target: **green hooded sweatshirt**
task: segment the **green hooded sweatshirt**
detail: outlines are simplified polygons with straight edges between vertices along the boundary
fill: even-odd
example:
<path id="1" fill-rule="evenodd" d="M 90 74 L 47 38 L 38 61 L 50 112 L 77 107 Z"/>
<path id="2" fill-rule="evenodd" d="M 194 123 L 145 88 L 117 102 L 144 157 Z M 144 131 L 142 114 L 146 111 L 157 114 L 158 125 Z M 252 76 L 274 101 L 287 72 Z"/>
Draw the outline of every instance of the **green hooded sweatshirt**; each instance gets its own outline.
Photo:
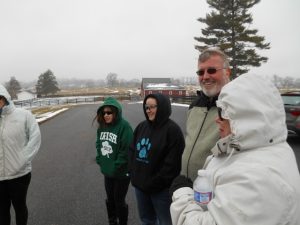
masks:
<path id="1" fill-rule="evenodd" d="M 112 97 L 108 97 L 101 106 L 97 109 L 97 114 L 102 116 L 101 112 L 105 106 L 114 106 L 117 110 L 117 114 L 114 123 L 107 126 L 101 127 L 101 124 L 97 130 L 96 145 L 97 153 L 96 160 L 100 167 L 101 171 L 105 176 L 115 178 L 123 178 L 128 177 L 128 154 L 129 146 L 132 140 L 133 136 L 133 131 L 131 126 L 126 120 L 122 118 L 122 108 L 118 101 Z"/>

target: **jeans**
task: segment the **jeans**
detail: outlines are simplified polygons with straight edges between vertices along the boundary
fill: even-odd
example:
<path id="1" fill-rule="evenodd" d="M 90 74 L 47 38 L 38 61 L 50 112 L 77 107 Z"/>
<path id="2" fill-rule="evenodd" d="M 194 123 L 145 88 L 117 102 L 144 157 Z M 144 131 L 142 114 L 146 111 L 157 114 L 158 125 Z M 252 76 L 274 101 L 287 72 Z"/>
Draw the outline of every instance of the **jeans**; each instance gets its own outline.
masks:
<path id="1" fill-rule="evenodd" d="M 172 225 L 171 217 L 170 212 L 171 198 L 169 194 L 169 190 L 167 189 L 164 190 L 158 193 L 148 194 L 143 192 L 137 188 L 135 188 L 135 192 L 136 196 L 139 215 L 141 222 L 142 220 L 142 225 Z"/>
<path id="2" fill-rule="evenodd" d="M 11 203 L 13 206 L 15 211 L 16 221 L 16 225 L 26 225 L 28 218 L 28 211 L 26 203 L 27 191 L 30 183 L 31 177 L 31 172 L 21 177 L 9 180 L 0 181 L 0 225 L 10 225 L 11 220 L 10 211 Z"/>

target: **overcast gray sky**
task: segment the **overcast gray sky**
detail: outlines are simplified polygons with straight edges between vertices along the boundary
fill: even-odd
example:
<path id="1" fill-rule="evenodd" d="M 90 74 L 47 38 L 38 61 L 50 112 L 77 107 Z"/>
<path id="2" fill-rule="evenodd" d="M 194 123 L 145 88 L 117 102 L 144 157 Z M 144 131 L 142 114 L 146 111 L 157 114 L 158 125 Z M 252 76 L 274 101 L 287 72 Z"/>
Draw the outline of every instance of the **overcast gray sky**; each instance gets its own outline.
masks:
<path id="1" fill-rule="evenodd" d="M 0 0 L 0 83 L 6 82 L 14 75 L 18 81 L 37 80 L 39 75 L 50 68 L 57 78 L 81 78 L 104 79 L 108 73 L 113 72 L 118 74 L 118 78 L 126 79 L 148 77 L 172 77 L 177 78 L 195 76 L 198 52 L 193 47 L 197 43 L 193 38 L 200 35 L 202 24 L 196 19 L 205 16 L 209 9 L 205 0 Z M 300 35 L 300 0 L 263 0 L 252 8 L 254 23 L 251 27 L 259 29 L 258 34 L 266 37 L 267 42 L 271 42 L 271 49 L 260 53 L 270 58 L 268 62 L 259 68 L 252 69 L 251 73 L 299 77 L 299 72 Z"/>

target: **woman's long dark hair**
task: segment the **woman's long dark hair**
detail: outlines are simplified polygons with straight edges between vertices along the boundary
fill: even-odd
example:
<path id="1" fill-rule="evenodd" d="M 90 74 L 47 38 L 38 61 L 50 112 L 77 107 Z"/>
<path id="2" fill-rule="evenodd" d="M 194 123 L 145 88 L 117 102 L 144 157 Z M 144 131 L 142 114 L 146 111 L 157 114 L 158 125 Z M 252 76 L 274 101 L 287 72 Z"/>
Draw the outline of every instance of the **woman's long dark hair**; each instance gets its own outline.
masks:
<path id="1" fill-rule="evenodd" d="M 118 113 L 118 111 L 116 107 L 110 105 L 106 105 L 98 109 L 97 114 L 93 120 L 93 124 L 95 120 L 97 121 L 98 125 L 98 127 L 106 127 L 110 125 L 113 125 L 116 121 Z M 106 124 L 104 118 L 103 112 L 104 108 L 108 108 L 112 111 L 113 119 L 113 120 L 111 124 Z"/>

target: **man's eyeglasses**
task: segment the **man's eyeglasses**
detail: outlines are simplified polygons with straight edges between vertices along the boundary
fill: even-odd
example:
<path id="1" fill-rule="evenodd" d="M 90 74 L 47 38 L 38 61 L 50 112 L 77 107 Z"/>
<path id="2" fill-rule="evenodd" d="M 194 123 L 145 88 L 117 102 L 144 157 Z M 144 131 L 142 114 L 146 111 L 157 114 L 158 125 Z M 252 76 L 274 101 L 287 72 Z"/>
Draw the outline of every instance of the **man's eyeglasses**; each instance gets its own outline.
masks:
<path id="1" fill-rule="evenodd" d="M 222 116 L 222 108 L 219 107 L 217 108 L 218 112 L 218 116 L 221 121 L 225 120 L 224 119 Z"/>
<path id="2" fill-rule="evenodd" d="M 151 110 L 157 108 L 157 105 L 145 105 L 145 107 L 144 107 L 146 111 L 149 110 Z"/>
<path id="3" fill-rule="evenodd" d="M 107 113 L 107 115 L 110 115 L 114 113 L 111 111 L 103 111 L 102 114 L 104 117 Z"/>
<path id="4" fill-rule="evenodd" d="M 226 69 L 224 68 L 218 68 L 218 69 L 216 68 L 210 67 L 206 69 L 201 69 L 196 72 L 197 75 L 199 76 L 203 76 L 205 73 L 205 71 L 209 74 L 211 75 L 214 74 L 219 70 Z"/>

